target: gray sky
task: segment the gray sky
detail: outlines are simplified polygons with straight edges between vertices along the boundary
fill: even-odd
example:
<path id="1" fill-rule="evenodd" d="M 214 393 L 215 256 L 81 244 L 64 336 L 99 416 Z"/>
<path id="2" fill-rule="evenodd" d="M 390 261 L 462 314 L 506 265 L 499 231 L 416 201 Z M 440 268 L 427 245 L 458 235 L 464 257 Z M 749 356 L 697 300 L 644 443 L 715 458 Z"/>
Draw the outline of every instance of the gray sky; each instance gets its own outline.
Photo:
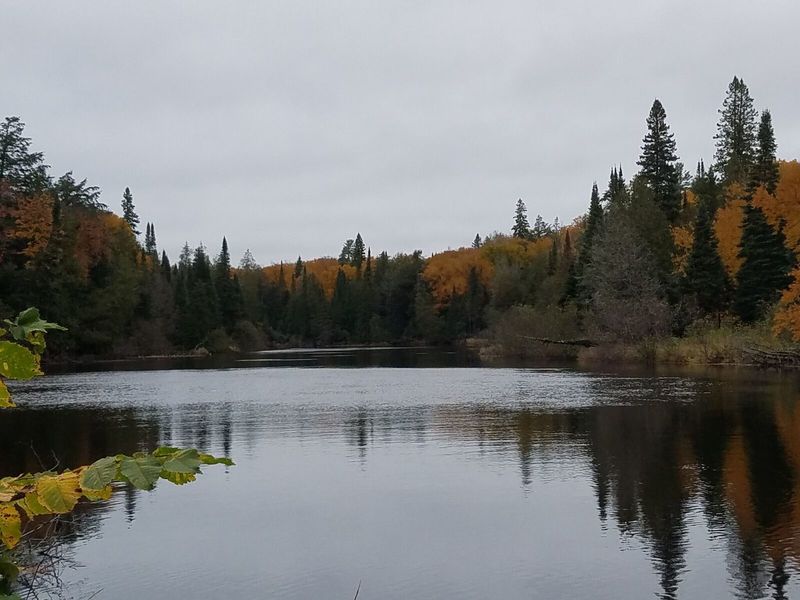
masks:
<path id="1" fill-rule="evenodd" d="M 226 234 L 236 261 L 248 246 L 260 263 L 337 254 L 344 240 L 360 231 L 373 250 L 432 252 L 469 244 L 476 232 L 509 231 L 517 197 L 526 201 L 532 221 L 536 214 L 568 222 L 586 209 L 593 179 L 604 188 L 612 164 L 621 162 L 628 177 L 633 173 L 652 98 L 662 100 L 683 161 L 692 169 L 700 157 L 710 161 L 718 109 L 734 73 L 744 78 L 759 108 L 771 108 L 781 158 L 800 158 L 800 4 L 796 1 L 710 1 L 538 2 L 289 0 L 285 2 L 137 1 L 52 2 L 0 0 L 0 83 L 0 116 L 19 115 L 56 175 L 70 169 L 103 189 L 103 201 L 118 212 L 123 187 L 130 185 L 141 220 L 155 222 L 158 241 L 174 259 L 184 241 L 205 243 L 213 254 Z"/>

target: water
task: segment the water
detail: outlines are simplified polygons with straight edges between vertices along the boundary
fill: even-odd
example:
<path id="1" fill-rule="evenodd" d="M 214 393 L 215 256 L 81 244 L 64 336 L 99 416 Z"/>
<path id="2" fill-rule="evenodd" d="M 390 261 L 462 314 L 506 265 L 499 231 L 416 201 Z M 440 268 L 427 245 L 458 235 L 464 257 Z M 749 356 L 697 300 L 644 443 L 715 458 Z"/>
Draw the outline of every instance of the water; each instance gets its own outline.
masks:
<path id="1" fill-rule="evenodd" d="M 151 449 L 160 444 L 192 446 L 234 458 L 236 467 L 208 467 L 195 483 L 179 488 L 163 481 L 151 494 L 119 488 L 110 502 L 85 506 L 58 533 L 63 553 L 82 567 L 64 569 L 65 595 L 77 598 L 138 599 L 229 598 L 352 599 L 361 581 L 359 599 L 609 598 L 800 598 L 800 407 L 797 378 L 753 371 L 673 372 L 595 372 L 570 369 L 483 368 L 469 355 L 421 349 L 402 350 L 268 353 L 225 365 L 191 361 L 181 367 L 217 367 L 163 370 L 174 363 L 114 364 L 104 368 L 127 369 L 53 375 L 14 388 L 21 410 L 0 414 L 0 475 L 13 474 L 55 464 L 74 467 L 112 453 Z"/>

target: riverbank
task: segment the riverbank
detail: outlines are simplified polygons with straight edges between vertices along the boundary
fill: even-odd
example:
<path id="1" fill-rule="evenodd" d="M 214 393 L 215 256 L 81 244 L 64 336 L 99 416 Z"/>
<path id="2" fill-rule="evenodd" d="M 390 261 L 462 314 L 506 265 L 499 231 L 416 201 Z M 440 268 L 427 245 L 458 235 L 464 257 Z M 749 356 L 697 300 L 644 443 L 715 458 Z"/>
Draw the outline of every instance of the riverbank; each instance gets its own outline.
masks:
<path id="1" fill-rule="evenodd" d="M 688 331 L 684 337 L 651 338 L 635 342 L 621 342 L 599 341 L 591 347 L 534 341 L 530 337 L 517 333 L 511 337 L 478 339 L 470 341 L 470 345 L 478 351 L 482 359 L 489 361 L 510 358 L 528 359 L 538 361 L 556 361 L 573 360 L 580 364 L 653 364 L 726 366 L 747 366 L 789 369 L 800 368 L 800 345 L 775 337 L 767 323 L 754 325 L 724 324 L 718 326 L 706 324 Z"/>

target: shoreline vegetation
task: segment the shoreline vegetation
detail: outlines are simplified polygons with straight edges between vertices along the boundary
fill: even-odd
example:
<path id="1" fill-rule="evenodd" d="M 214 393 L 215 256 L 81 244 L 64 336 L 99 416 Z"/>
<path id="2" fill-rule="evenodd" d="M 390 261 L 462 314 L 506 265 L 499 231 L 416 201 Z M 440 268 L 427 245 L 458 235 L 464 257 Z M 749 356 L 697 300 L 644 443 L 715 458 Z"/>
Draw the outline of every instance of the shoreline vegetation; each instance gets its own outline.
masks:
<path id="1" fill-rule="evenodd" d="M 757 111 L 744 80 L 733 77 L 719 111 L 713 160 L 699 160 L 693 173 L 681 162 L 664 106 L 657 98 L 650 107 L 635 174 L 627 181 L 619 164 L 612 166 L 605 190 L 592 184 L 587 213 L 566 224 L 536 216 L 530 223 L 523 199 L 517 201 L 510 232 L 479 233 L 466 246 L 425 256 L 419 251 L 398 254 L 374 253 L 360 233 L 345 241 L 337 256 L 259 265 L 249 249 L 237 264 L 232 262 L 225 236 L 218 253 L 185 244 L 176 262 L 157 246 L 155 223 L 147 222 L 142 229 L 130 188 L 121 193 L 121 212 L 115 215 L 100 199 L 100 190 L 69 172 L 54 178 L 41 152 L 34 151 L 18 116 L 0 121 L 0 318 L 9 317 L 29 306 L 39 306 L 48 319 L 64 324 L 69 331 L 53 342 L 45 359 L 51 363 L 132 357 L 199 357 L 266 349 L 390 345 L 466 345 L 476 347 L 483 357 L 510 357 L 533 361 L 754 365 L 785 368 L 800 365 L 800 162 L 779 159 L 770 110 Z"/>

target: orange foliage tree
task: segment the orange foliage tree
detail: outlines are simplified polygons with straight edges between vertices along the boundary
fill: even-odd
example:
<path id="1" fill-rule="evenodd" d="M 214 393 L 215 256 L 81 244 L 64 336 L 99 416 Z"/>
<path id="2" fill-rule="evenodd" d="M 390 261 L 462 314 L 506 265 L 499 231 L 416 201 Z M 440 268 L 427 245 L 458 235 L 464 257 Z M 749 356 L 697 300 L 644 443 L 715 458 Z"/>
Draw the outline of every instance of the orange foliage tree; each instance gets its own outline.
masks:
<path id="1" fill-rule="evenodd" d="M 481 249 L 467 248 L 456 249 L 433 255 L 427 262 L 422 274 L 424 279 L 430 287 L 432 295 L 437 304 L 442 305 L 447 304 L 454 294 L 463 294 L 467 291 L 470 271 L 474 268 L 482 284 L 488 285 L 492 275 L 493 269 L 492 265 L 484 255 Z"/>
<path id="2" fill-rule="evenodd" d="M 774 195 L 770 195 L 763 187 L 758 189 L 754 194 L 753 203 L 763 209 L 765 215 L 772 226 L 777 228 L 783 221 L 784 231 L 789 248 L 796 252 L 800 249 L 800 164 L 797 160 L 788 162 L 782 160 L 779 164 L 779 171 L 780 177 Z"/>
<path id="3" fill-rule="evenodd" d="M 742 231 L 742 224 L 744 216 L 745 196 L 744 188 L 737 184 L 733 184 L 727 189 L 726 201 L 725 205 L 717 211 L 715 226 L 715 232 L 717 236 L 719 253 L 728 275 L 734 278 L 741 265 L 741 260 L 738 255 Z"/>

